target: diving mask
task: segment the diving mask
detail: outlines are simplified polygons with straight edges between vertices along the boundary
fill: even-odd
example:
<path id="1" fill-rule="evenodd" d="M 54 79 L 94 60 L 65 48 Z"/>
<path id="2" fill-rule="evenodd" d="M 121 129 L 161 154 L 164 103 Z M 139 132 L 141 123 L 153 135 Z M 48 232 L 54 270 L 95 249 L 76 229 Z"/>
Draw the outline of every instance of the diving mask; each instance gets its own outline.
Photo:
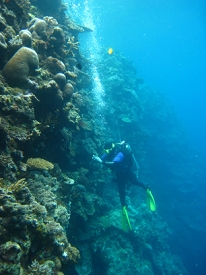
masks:
<path id="1" fill-rule="evenodd" d="M 114 142 L 113 144 L 112 142 L 112 147 L 108 149 L 105 149 L 105 152 L 108 154 L 112 151 L 115 146 Z"/>

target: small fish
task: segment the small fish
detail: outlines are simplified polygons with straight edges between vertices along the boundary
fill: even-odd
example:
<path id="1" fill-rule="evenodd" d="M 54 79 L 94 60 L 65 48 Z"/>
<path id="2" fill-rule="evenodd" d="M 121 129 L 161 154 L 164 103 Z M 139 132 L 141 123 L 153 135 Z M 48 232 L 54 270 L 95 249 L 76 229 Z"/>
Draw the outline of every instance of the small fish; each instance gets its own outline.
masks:
<path id="1" fill-rule="evenodd" d="M 108 53 L 109 55 L 113 54 L 113 49 L 111 48 L 108 49 Z"/>

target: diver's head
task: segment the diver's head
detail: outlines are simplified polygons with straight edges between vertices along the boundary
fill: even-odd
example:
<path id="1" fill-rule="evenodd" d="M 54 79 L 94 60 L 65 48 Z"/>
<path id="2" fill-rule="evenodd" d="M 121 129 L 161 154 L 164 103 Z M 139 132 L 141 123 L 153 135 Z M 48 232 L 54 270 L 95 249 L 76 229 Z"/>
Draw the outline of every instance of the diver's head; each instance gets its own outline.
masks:
<path id="1" fill-rule="evenodd" d="M 111 152 L 113 152 L 111 151 L 115 148 L 115 144 L 114 143 L 110 141 L 110 142 L 105 143 L 104 148 L 106 153 L 109 154 Z"/>
<path id="2" fill-rule="evenodd" d="M 115 144 L 115 146 L 118 146 L 116 147 L 123 149 L 121 148 L 125 148 L 127 144 L 125 140 L 124 140 L 120 142 Z"/>
<path id="3" fill-rule="evenodd" d="M 124 139 L 122 142 L 121 140 L 120 146 L 122 147 L 126 147 L 126 141 Z"/>

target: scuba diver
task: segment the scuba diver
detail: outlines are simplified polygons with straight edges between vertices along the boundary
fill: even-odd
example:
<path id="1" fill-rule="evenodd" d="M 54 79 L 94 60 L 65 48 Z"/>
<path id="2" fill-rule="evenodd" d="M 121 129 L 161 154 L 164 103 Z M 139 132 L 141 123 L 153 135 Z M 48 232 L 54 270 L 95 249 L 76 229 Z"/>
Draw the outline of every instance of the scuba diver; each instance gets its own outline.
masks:
<path id="1" fill-rule="evenodd" d="M 120 143 L 107 142 L 104 147 L 105 153 L 101 158 L 97 156 L 93 155 L 92 159 L 106 166 L 111 169 L 111 171 L 115 174 L 122 208 L 122 225 L 124 230 L 127 231 L 131 230 L 131 226 L 127 210 L 126 201 L 126 184 L 129 182 L 144 189 L 146 192 L 147 203 L 150 210 L 155 212 L 156 208 L 155 201 L 149 186 L 143 183 L 138 180 L 137 171 L 134 170 L 133 165 L 134 163 L 138 170 L 138 165 L 136 160 L 132 152 L 130 145 L 123 141 Z"/>

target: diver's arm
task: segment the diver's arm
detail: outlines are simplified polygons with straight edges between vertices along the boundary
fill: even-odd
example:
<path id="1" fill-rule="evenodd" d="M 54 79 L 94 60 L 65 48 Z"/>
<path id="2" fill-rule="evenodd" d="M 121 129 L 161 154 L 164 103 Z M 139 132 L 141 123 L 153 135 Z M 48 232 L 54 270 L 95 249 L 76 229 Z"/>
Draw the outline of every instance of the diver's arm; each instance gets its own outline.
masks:
<path id="1" fill-rule="evenodd" d="M 124 156 L 122 152 L 119 152 L 114 158 L 112 161 L 106 161 L 106 160 L 104 161 L 103 159 L 102 164 L 105 164 L 106 166 L 111 168 L 114 167 L 114 166 L 119 164 L 123 161 L 124 157 Z"/>
<path id="2" fill-rule="evenodd" d="M 114 161 L 102 161 L 102 165 L 103 164 L 108 167 L 113 167 L 115 163 Z"/>
<path id="3" fill-rule="evenodd" d="M 114 166 L 115 162 L 113 161 L 107 161 L 103 159 L 102 159 L 99 157 L 95 155 L 93 155 L 92 159 L 95 161 L 105 165 L 106 166 L 110 168 L 112 168 Z"/>
<path id="4" fill-rule="evenodd" d="M 97 162 L 102 163 L 102 159 L 96 155 L 93 155 L 92 157 L 92 161 L 93 160 Z"/>

